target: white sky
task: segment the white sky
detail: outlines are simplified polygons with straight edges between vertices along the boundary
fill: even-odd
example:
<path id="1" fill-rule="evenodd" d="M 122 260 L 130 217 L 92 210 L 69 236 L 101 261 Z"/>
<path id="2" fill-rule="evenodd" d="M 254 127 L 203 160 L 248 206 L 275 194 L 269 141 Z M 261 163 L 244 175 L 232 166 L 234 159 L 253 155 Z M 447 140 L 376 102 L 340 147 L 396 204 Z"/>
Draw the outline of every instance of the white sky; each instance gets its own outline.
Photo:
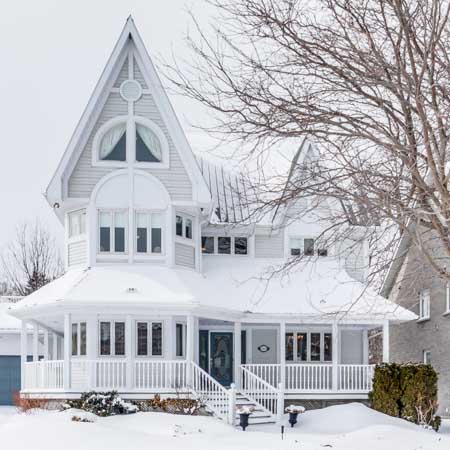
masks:
<path id="1" fill-rule="evenodd" d="M 131 13 L 152 58 L 169 57 L 171 52 L 184 57 L 188 56 L 183 39 L 190 23 L 186 7 L 192 7 L 200 23 L 207 24 L 209 13 L 203 0 L 47 0 L 3 1 L 0 17 L 0 54 L 2 59 L 0 74 L 0 119 L 2 135 L 0 150 L 0 249 L 12 239 L 16 224 L 39 217 L 61 238 L 62 228 L 42 195 L 55 169 L 117 39 L 127 17 Z M 192 146 L 205 145 L 205 138 L 187 127 L 187 118 L 197 120 L 202 114 L 201 109 L 185 99 L 171 96 L 176 111 L 184 125 Z"/>

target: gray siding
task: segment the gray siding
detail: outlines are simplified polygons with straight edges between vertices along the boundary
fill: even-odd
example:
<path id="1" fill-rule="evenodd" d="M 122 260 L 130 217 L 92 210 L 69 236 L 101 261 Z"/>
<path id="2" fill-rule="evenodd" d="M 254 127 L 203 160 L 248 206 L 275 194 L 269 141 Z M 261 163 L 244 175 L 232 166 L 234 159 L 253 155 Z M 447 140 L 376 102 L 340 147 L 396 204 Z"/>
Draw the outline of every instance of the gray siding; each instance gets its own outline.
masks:
<path id="1" fill-rule="evenodd" d="M 182 244 L 177 242 L 175 245 L 175 261 L 176 265 L 193 268 L 195 268 L 195 248 L 192 246 Z"/>
<path id="2" fill-rule="evenodd" d="M 439 374 L 438 389 L 439 414 L 450 416 L 450 315 L 443 315 L 446 309 L 446 282 L 436 276 L 432 269 L 423 261 L 417 249 L 411 248 L 390 294 L 390 299 L 414 312 L 419 315 L 419 292 L 423 289 L 430 289 L 430 319 L 422 322 L 413 321 L 399 324 L 392 324 L 390 328 L 390 361 L 395 362 L 423 362 L 423 350 L 431 350 L 431 361 L 433 366 Z"/>
<path id="3" fill-rule="evenodd" d="M 85 240 L 74 242 L 68 244 L 68 263 L 69 267 L 72 266 L 85 264 L 87 260 L 87 244 Z"/>
<path id="4" fill-rule="evenodd" d="M 342 330 L 340 336 L 340 364 L 363 364 L 363 335 L 361 330 Z"/>
<path id="5" fill-rule="evenodd" d="M 126 115 L 128 111 L 127 103 L 122 99 L 118 93 L 111 93 L 106 103 L 82 153 L 69 180 L 69 197 L 79 197 L 84 198 L 89 197 L 97 182 L 104 176 L 111 172 L 113 169 L 92 166 L 92 147 L 93 139 L 100 126 L 109 120 L 119 115 Z M 154 121 L 163 131 L 169 143 L 170 161 L 170 167 L 167 169 L 144 169 L 149 173 L 158 178 L 165 186 L 173 200 L 183 200 L 188 201 L 192 199 L 192 186 L 188 175 L 184 167 L 180 157 L 169 134 L 168 130 L 159 113 L 152 96 L 146 93 L 135 105 L 135 113 Z"/>
<path id="6" fill-rule="evenodd" d="M 138 81 L 141 84 L 142 88 L 146 89 L 148 87 L 145 81 L 141 71 L 136 61 L 136 59 L 134 59 L 133 64 L 134 79 Z"/>
<path id="7" fill-rule="evenodd" d="M 115 83 L 114 82 L 114 87 L 121 87 L 119 86 L 123 83 L 122 82 L 128 79 L 128 58 L 126 58 L 118 77 Z"/>
<path id="8" fill-rule="evenodd" d="M 363 242 L 356 243 L 352 242 L 348 253 L 345 258 L 345 268 L 347 272 L 352 278 L 361 282 L 365 282 L 365 260 Z"/>
<path id="9" fill-rule="evenodd" d="M 276 234 L 269 236 L 255 235 L 255 258 L 284 258 L 284 234 L 282 231 Z"/>

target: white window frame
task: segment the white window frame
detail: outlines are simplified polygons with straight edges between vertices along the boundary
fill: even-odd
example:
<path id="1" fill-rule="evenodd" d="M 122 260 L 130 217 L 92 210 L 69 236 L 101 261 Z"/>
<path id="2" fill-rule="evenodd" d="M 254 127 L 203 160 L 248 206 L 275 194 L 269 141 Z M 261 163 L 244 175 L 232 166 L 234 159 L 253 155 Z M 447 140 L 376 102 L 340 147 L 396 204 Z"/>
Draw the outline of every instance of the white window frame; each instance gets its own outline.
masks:
<path id="1" fill-rule="evenodd" d="M 134 252 L 137 257 L 142 256 L 149 256 L 160 257 L 165 255 L 165 226 L 166 216 L 162 210 L 154 210 L 136 209 L 134 215 Z M 146 214 L 147 242 L 147 252 L 138 252 L 137 249 L 138 244 L 137 227 L 137 214 Z M 152 252 L 152 232 L 151 234 L 152 226 L 152 216 L 160 213 L 161 217 L 161 253 Z"/>
<path id="2" fill-rule="evenodd" d="M 176 322 L 175 327 L 175 337 L 174 342 L 175 340 L 175 358 L 178 359 L 185 359 L 186 357 L 186 350 L 187 330 L 187 324 L 184 322 Z M 182 349 L 182 353 L 181 355 L 177 355 L 177 347 L 176 349 L 177 337 L 176 330 L 178 325 L 181 325 L 182 329 L 182 346 L 181 351 Z"/>
<path id="3" fill-rule="evenodd" d="M 115 357 L 116 358 L 124 358 L 127 356 L 126 353 L 127 347 L 126 343 L 127 337 L 127 324 L 125 319 L 98 319 L 98 356 L 101 358 Z M 110 323 L 110 332 L 111 346 L 110 344 L 111 351 L 109 355 L 101 355 L 101 322 Z M 124 323 L 124 338 L 125 342 L 124 343 L 124 355 L 116 355 L 116 350 L 115 327 L 115 323 Z"/>
<path id="4" fill-rule="evenodd" d="M 86 236 L 86 209 L 77 209 L 67 213 L 67 224 L 68 228 L 67 235 L 69 240 L 77 240 Z M 78 224 L 79 233 L 75 234 L 73 233 L 71 224 L 72 224 L 71 219 L 74 217 Z"/>
<path id="5" fill-rule="evenodd" d="M 289 259 L 290 258 L 306 257 L 309 258 L 316 257 L 320 259 L 322 258 L 326 258 L 330 256 L 330 248 L 327 246 L 323 246 L 319 245 L 317 237 L 312 236 L 308 235 L 289 235 L 288 238 L 288 248 L 287 250 Z M 314 250 L 313 255 L 304 255 L 304 247 L 305 249 L 304 241 L 307 239 L 312 239 L 314 242 Z M 300 251 L 300 255 L 291 255 L 291 249 L 296 247 L 292 247 L 291 240 L 301 240 Z M 319 250 L 327 250 L 327 256 L 319 256 Z"/>
<path id="6" fill-rule="evenodd" d="M 446 311 L 443 313 L 446 315 L 450 315 L 450 283 L 447 283 L 446 286 Z"/>
<path id="7" fill-rule="evenodd" d="M 165 357 L 164 345 L 165 341 L 164 322 L 163 320 L 136 320 L 134 330 L 135 328 L 135 354 L 136 358 L 150 358 L 161 359 Z M 138 323 L 147 323 L 147 355 L 138 355 Z M 161 355 L 153 355 L 152 341 L 153 337 L 153 324 L 161 324 L 161 348 L 162 350 Z"/>
<path id="8" fill-rule="evenodd" d="M 192 216 L 182 213 L 177 212 L 175 215 L 175 235 L 176 239 L 180 239 L 186 242 L 194 242 L 195 230 L 195 224 L 194 219 Z M 192 225 L 192 236 L 191 238 L 187 237 L 186 236 L 186 220 L 190 220 Z M 181 236 L 177 234 L 176 229 L 177 221 L 177 217 L 181 217 L 182 221 L 182 234 Z"/>
<path id="9" fill-rule="evenodd" d="M 284 334 L 293 334 L 293 360 L 286 360 L 286 364 L 293 364 L 297 363 L 312 364 L 318 363 L 329 364 L 332 362 L 332 359 L 329 361 L 325 361 L 325 334 L 329 334 L 332 336 L 332 330 L 292 330 L 288 329 Z M 320 334 L 320 360 L 316 361 L 311 361 L 311 334 Z M 298 358 L 298 342 L 297 335 L 300 334 L 307 334 L 307 360 L 302 360 Z M 284 335 L 284 345 L 286 345 L 286 338 Z M 336 350 L 332 348 L 332 357 L 333 359 L 333 352 Z"/>
<path id="10" fill-rule="evenodd" d="M 169 144 L 164 132 L 157 124 L 150 120 L 141 116 L 133 115 L 131 116 L 125 115 L 115 117 L 104 124 L 99 128 L 94 137 L 92 147 L 92 165 L 99 167 L 110 167 L 123 168 L 132 165 L 140 168 L 165 169 L 169 169 L 170 157 Z M 102 139 L 108 130 L 122 123 L 126 123 L 126 156 L 125 161 L 118 161 L 102 160 L 99 158 L 100 144 Z M 161 154 L 162 158 L 161 162 L 140 162 L 136 161 L 136 122 L 150 129 L 155 133 L 159 140 L 161 145 Z"/>
<path id="11" fill-rule="evenodd" d="M 77 322 L 72 322 L 71 325 L 71 356 L 76 358 L 77 357 L 83 357 L 87 356 L 87 322 L 85 321 L 81 321 Z M 86 332 L 85 353 L 81 355 L 81 324 L 84 324 Z M 72 328 L 75 324 L 76 327 L 77 345 L 76 353 L 73 353 Z"/>
<path id="12" fill-rule="evenodd" d="M 431 298 L 430 290 L 428 289 L 422 289 L 419 293 L 419 317 L 418 322 L 429 320 L 431 311 L 430 312 L 431 306 Z"/>
<path id="13" fill-rule="evenodd" d="M 99 256 L 106 255 L 127 255 L 129 250 L 128 247 L 129 226 L 128 213 L 128 209 L 97 209 L 97 252 Z M 110 251 L 101 251 L 100 246 L 100 230 L 101 226 L 100 221 L 100 217 L 101 213 L 107 213 L 111 214 L 110 239 Z M 125 223 L 124 246 L 124 252 L 116 252 L 114 243 L 115 243 L 115 213 L 125 213 Z"/>
<path id="14" fill-rule="evenodd" d="M 206 238 L 214 238 L 214 249 L 213 253 L 205 253 L 204 254 L 202 250 L 202 255 L 210 256 L 211 255 L 227 256 L 248 257 L 250 254 L 250 237 L 242 235 L 235 235 L 231 236 L 222 234 L 220 235 L 202 235 L 201 238 L 205 237 Z M 219 237 L 230 237 L 230 253 L 228 254 L 218 252 L 218 241 Z M 247 254 L 235 254 L 235 238 L 245 238 L 247 241 Z"/>
<path id="15" fill-rule="evenodd" d="M 431 350 L 423 350 L 423 363 L 426 364 L 431 364 Z"/>

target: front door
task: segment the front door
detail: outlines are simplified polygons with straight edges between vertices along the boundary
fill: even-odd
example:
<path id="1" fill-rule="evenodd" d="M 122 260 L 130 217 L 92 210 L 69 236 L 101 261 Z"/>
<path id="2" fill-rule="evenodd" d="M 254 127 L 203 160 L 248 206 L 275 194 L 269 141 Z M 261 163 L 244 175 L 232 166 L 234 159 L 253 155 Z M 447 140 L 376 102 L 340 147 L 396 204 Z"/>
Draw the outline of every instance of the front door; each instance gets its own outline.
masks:
<path id="1" fill-rule="evenodd" d="M 230 332 L 211 332 L 211 344 L 210 351 L 211 355 L 210 366 L 210 375 L 223 385 L 228 386 L 232 383 L 233 373 L 233 363 L 232 359 L 233 351 L 233 334 Z"/>

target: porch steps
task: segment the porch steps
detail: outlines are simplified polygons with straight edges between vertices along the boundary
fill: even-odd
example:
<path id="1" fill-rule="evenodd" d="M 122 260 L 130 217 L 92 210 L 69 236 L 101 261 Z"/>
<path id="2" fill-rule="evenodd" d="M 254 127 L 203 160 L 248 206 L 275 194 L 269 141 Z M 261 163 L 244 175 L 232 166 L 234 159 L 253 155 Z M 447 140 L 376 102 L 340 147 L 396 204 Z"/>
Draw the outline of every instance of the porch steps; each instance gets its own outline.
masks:
<path id="1" fill-rule="evenodd" d="M 249 417 L 249 426 L 254 425 L 271 424 L 276 423 L 275 418 L 267 411 L 260 406 L 249 399 L 244 395 L 242 393 L 238 392 L 236 396 L 236 409 L 239 409 L 239 406 L 248 406 L 256 408 Z M 239 415 L 240 414 L 236 413 L 236 422 L 235 426 L 239 426 Z"/>

